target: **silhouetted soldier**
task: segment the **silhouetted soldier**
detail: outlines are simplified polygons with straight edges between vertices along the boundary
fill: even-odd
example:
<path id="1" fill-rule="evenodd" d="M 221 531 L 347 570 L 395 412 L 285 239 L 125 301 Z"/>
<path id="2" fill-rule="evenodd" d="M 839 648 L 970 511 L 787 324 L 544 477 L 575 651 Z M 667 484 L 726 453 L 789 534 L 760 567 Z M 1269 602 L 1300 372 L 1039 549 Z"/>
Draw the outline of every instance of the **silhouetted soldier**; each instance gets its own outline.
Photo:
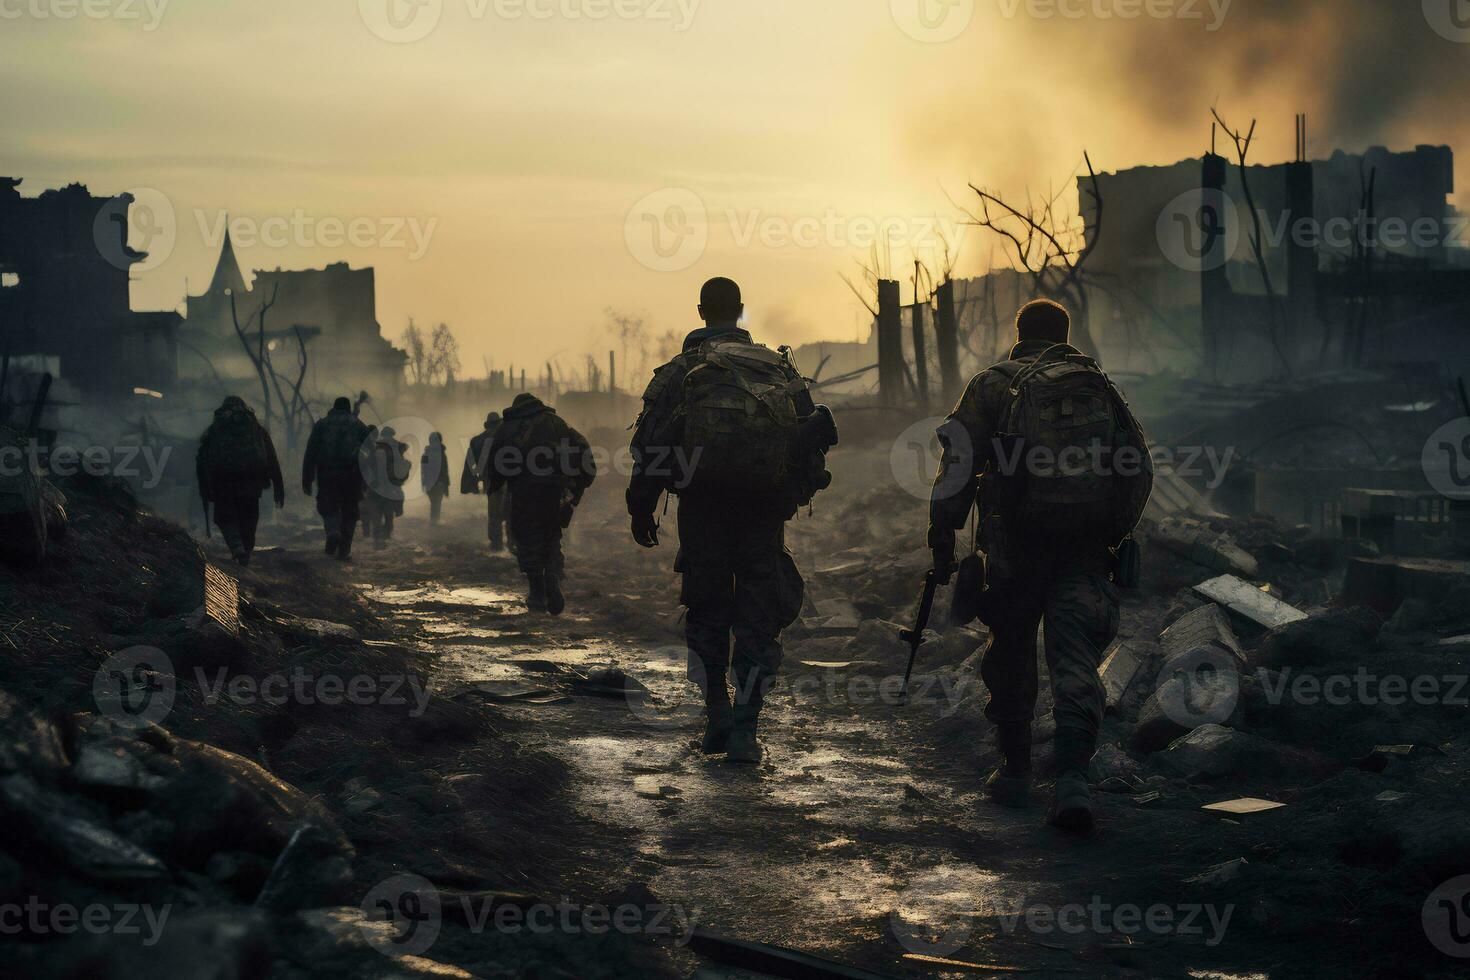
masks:
<path id="1" fill-rule="evenodd" d="M 573 512 L 595 479 L 596 469 L 588 441 L 548 406 L 529 393 L 521 393 L 507 411 L 493 439 L 483 480 L 487 492 L 493 493 L 508 485 L 510 492 L 509 526 L 520 570 L 528 577 L 528 609 L 559 615 L 566 605 L 561 583 L 563 575 L 562 532 L 570 524 Z"/>
<path id="2" fill-rule="evenodd" d="M 450 491 L 450 480 L 447 453 L 441 433 L 435 432 L 430 435 L 429 442 L 421 456 L 421 483 L 430 503 L 430 520 L 435 526 L 441 522 L 443 500 Z"/>
<path id="3" fill-rule="evenodd" d="M 354 533 L 359 517 L 364 484 L 361 460 L 362 449 L 369 438 L 369 429 L 353 412 L 351 402 L 346 397 L 337 399 L 331 411 L 313 426 L 303 460 L 302 483 L 304 492 L 310 497 L 316 485 L 317 509 L 323 519 L 326 535 L 326 553 L 342 560 L 349 560 Z"/>
<path id="4" fill-rule="evenodd" d="M 812 405 L 807 385 L 786 354 L 756 344 L 739 323 L 744 311 L 739 286 L 721 277 L 703 285 L 698 313 L 706 326 L 687 335 L 680 355 L 658 369 L 644 396 L 644 405 L 631 444 L 635 470 L 626 496 L 634 539 L 645 548 L 658 546 L 656 510 L 665 490 L 678 496 L 679 555 L 674 568 L 683 575 L 682 601 L 688 608 L 685 633 L 690 655 L 690 676 L 702 689 L 706 706 L 706 728 L 701 748 L 707 755 L 724 753 L 731 762 L 758 763 L 762 753 L 756 730 L 764 700 L 782 662 L 781 632 L 799 615 L 805 593 L 802 578 L 784 543 L 784 526 L 799 506 L 830 482 L 823 465 L 825 450 L 837 442 L 830 412 Z M 734 700 L 726 682 L 732 670 L 732 633 Z"/>
<path id="5" fill-rule="evenodd" d="M 383 426 L 369 446 L 369 460 L 366 468 L 369 527 L 375 548 L 382 549 L 391 538 L 396 518 L 402 516 L 404 501 L 404 487 L 410 475 L 411 465 L 407 457 L 407 446 L 396 438 L 396 431 L 390 426 Z"/>
<path id="6" fill-rule="evenodd" d="M 243 399 L 231 396 L 225 398 L 201 439 L 196 459 L 196 472 L 202 500 L 214 506 L 214 520 L 234 558 L 242 566 L 248 565 L 254 549 L 259 518 L 259 497 L 267 487 L 273 487 L 277 509 L 284 507 L 285 495 L 281 470 L 272 438 Z"/>
<path id="7" fill-rule="evenodd" d="M 954 569 L 955 536 L 978 501 L 983 541 L 985 590 L 970 596 L 991 631 L 980 671 L 991 696 L 985 714 L 995 726 L 1003 763 L 986 782 L 987 795 L 1002 805 L 1024 806 L 1029 802 L 1033 717 L 1038 693 L 1037 630 L 1044 619 L 1045 652 L 1054 691 L 1056 782 L 1051 824 L 1076 833 L 1091 832 L 1093 821 L 1087 774 L 1104 708 L 1104 692 L 1097 672 L 1103 652 L 1118 632 L 1120 600 L 1118 577 L 1125 569 L 1137 570 L 1131 536 L 1153 484 L 1144 436 L 1122 396 L 1094 361 L 1067 344 L 1071 320 L 1062 305 L 1042 300 L 1022 307 L 1017 318 L 1018 341 L 1007 360 L 976 375 L 939 433 L 944 455 L 932 497 L 929 538 L 940 583 L 948 582 Z"/>
<path id="8" fill-rule="evenodd" d="M 490 459 L 491 446 L 502 421 L 499 413 L 491 412 L 487 417 L 482 433 L 471 439 L 465 461 L 461 479 L 461 493 L 466 495 L 482 493 L 484 485 L 484 478 Z M 506 499 L 509 492 L 507 487 L 495 492 L 487 492 L 488 538 L 492 551 L 500 551 L 504 546 L 504 534 L 507 514 Z"/>

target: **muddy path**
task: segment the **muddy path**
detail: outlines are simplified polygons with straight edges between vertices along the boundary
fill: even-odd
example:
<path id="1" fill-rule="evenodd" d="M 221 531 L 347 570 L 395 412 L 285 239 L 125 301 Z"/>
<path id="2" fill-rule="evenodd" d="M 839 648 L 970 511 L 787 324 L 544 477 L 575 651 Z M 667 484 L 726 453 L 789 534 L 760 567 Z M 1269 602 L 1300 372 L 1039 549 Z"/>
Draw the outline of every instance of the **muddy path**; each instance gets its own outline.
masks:
<path id="1" fill-rule="evenodd" d="M 850 630 L 804 632 L 788 640 L 785 674 L 761 723 L 767 758 L 759 767 L 737 767 L 700 755 L 698 693 L 686 677 L 671 542 L 647 554 L 628 542 L 617 509 L 605 501 L 581 515 L 568 549 L 568 613 L 559 619 L 526 613 L 513 557 L 488 553 L 478 498 L 451 500 L 444 525 L 432 528 L 413 504 L 386 550 L 360 544 L 353 564 L 344 568 L 321 558 L 324 574 L 348 576 L 400 644 L 432 654 L 435 697 L 483 699 L 512 724 L 518 744 L 561 759 L 570 774 L 553 807 L 539 809 L 532 831 L 557 842 L 537 863 L 535 881 L 571 896 L 608 895 L 637 886 L 678 909 L 682 919 L 729 936 L 777 943 L 897 975 L 946 975 L 948 970 L 905 955 L 930 955 L 1047 975 L 1268 976 L 1303 952 L 1237 937 L 1241 907 L 1212 907 L 1183 877 L 1248 853 L 1260 842 L 1256 829 L 1201 816 L 1194 798 L 1136 803 L 1132 795 L 1098 794 L 1101 830 L 1092 840 L 1075 841 L 1043 826 L 1049 781 L 1043 774 L 1031 810 L 1009 811 L 985 803 L 979 789 L 995 758 L 987 735 L 973 723 L 974 704 L 922 670 L 908 705 L 892 698 L 903 657 L 888 644 L 855 657 Z M 820 570 L 832 562 L 830 544 L 796 530 L 791 541 L 813 595 L 834 594 L 842 586 Z M 604 697 L 578 692 L 576 679 L 607 666 L 620 668 L 648 689 L 647 698 Z M 1044 724 L 1037 753 L 1042 773 L 1050 750 Z M 680 957 L 691 972 L 713 969 L 685 952 Z"/>

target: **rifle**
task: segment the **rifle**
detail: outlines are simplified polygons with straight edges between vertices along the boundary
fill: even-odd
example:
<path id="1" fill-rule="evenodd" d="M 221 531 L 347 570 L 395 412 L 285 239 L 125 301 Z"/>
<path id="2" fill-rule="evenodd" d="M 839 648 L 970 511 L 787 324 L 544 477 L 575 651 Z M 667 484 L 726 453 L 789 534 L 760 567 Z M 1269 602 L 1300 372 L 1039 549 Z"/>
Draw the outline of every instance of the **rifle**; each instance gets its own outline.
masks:
<path id="1" fill-rule="evenodd" d="M 923 633 L 929 621 L 937 587 L 937 578 L 935 570 L 930 570 L 925 577 L 914 628 L 900 630 L 900 639 L 910 645 L 910 654 L 901 692 L 900 699 L 906 699 L 908 686 L 919 647 L 923 641 Z"/>

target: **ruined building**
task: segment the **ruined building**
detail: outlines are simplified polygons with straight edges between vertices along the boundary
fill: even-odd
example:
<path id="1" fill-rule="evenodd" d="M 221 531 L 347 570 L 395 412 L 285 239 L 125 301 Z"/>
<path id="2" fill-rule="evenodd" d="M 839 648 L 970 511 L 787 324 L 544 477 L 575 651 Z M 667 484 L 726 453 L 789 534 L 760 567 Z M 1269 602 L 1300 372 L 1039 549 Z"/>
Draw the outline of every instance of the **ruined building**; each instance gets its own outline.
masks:
<path id="1" fill-rule="evenodd" d="M 175 312 L 134 313 L 130 305 L 130 270 L 147 256 L 128 246 L 127 218 L 132 196 L 95 197 L 80 183 L 26 198 L 19 193 L 20 179 L 0 178 L 0 352 L 9 357 L 11 400 L 27 377 L 50 371 L 71 397 L 102 403 L 129 396 L 135 390 L 168 391 L 176 381 L 175 341 L 180 318 Z"/>
<path id="2" fill-rule="evenodd" d="M 254 343 L 258 338 L 262 310 L 265 317 L 265 339 L 277 373 L 292 380 L 298 372 L 298 338 L 305 341 L 308 365 L 302 391 L 316 401 L 365 390 L 378 399 L 395 397 L 402 382 L 406 355 L 382 337 L 376 314 L 374 269 L 351 269 L 346 263 L 334 263 L 323 269 L 257 271 L 251 284 L 246 283 L 227 232 L 210 285 L 201 295 L 187 297 L 187 319 L 181 334 L 180 371 L 186 377 L 200 381 L 218 377 L 229 386 L 248 382 L 250 392 L 258 386 L 257 373 L 236 332 L 236 322 Z"/>

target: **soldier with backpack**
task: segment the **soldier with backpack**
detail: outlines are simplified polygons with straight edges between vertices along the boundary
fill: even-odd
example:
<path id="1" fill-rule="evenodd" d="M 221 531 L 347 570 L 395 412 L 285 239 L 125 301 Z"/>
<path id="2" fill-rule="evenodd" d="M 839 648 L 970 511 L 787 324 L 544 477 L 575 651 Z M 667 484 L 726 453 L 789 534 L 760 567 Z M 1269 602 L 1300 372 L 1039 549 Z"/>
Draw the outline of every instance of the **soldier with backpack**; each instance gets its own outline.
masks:
<path id="1" fill-rule="evenodd" d="M 528 582 L 527 609 L 560 615 L 566 606 L 561 584 L 565 565 L 560 541 L 584 494 L 596 478 L 596 468 L 589 442 L 552 409 L 530 393 L 521 393 L 507 411 L 492 440 L 483 476 L 486 493 L 495 494 L 508 486 L 510 494 L 509 527 L 518 563 Z"/>
<path id="2" fill-rule="evenodd" d="M 468 448 L 461 478 L 461 493 L 467 495 L 481 493 L 490 457 L 490 448 L 502 421 L 499 413 L 493 411 L 487 416 L 482 433 L 472 438 Z M 508 487 L 495 492 L 487 492 L 488 539 L 492 551 L 500 551 L 504 548 Z"/>
<path id="3" fill-rule="evenodd" d="M 376 549 L 382 549 L 391 538 L 396 518 L 402 516 L 405 497 L 403 487 L 407 484 L 411 471 L 411 464 L 407 456 L 407 445 L 396 438 L 395 428 L 384 425 L 364 447 L 365 458 L 364 469 L 367 481 L 366 524 Z"/>
<path id="4" fill-rule="evenodd" d="M 254 549 L 259 518 L 259 496 L 268 487 L 273 487 L 277 509 L 284 507 L 285 495 L 281 470 L 270 433 L 259 423 L 255 414 L 241 398 L 230 395 L 215 412 L 212 422 L 201 438 L 196 459 L 196 474 L 202 500 L 214 508 L 214 520 L 235 560 L 242 566 L 248 565 Z"/>
<path id="5" fill-rule="evenodd" d="M 986 783 L 987 796 L 1001 805 L 1022 807 L 1029 803 L 1033 716 L 1038 693 L 1037 630 L 1044 619 L 1045 652 L 1054 694 L 1056 781 L 1050 823 L 1073 833 L 1091 833 L 1093 820 L 1087 775 L 1105 705 L 1097 667 L 1119 627 L 1120 588 L 1136 585 L 1139 555 L 1131 537 L 1152 489 L 1152 469 L 1144 433 L 1122 395 L 1093 360 L 1069 345 L 1070 317 L 1063 306 L 1043 299 L 1023 306 L 1017 317 L 1018 341 L 1007 360 L 976 375 L 938 434 L 944 454 L 931 499 L 930 542 L 938 581 L 947 584 L 955 568 L 955 535 L 977 507 L 983 555 L 967 560 L 984 570 L 979 576 L 961 575 L 961 582 L 977 594 L 955 598 L 975 610 L 991 630 L 980 670 L 990 695 L 985 715 L 995 726 L 1003 762 Z"/>
<path id="6" fill-rule="evenodd" d="M 318 513 L 323 519 L 326 536 L 326 553 L 344 561 L 350 560 L 351 546 L 359 517 L 364 485 L 361 452 L 369 437 L 368 427 L 356 416 L 349 398 L 337 398 L 329 414 L 316 422 L 309 437 L 303 461 L 302 484 L 305 493 L 311 497 L 315 484 Z"/>
<path id="7" fill-rule="evenodd" d="M 430 441 L 422 453 L 420 470 L 422 487 L 429 499 L 431 524 L 437 525 L 441 522 L 443 501 L 450 491 L 450 479 L 447 452 L 441 433 L 435 432 L 430 434 Z"/>
<path id="8" fill-rule="evenodd" d="M 646 392 L 631 446 L 635 466 L 626 498 L 635 542 L 646 548 L 658 547 L 657 507 L 665 491 L 678 496 L 679 553 L 674 569 L 682 574 L 691 677 L 702 689 L 707 714 L 701 751 L 739 763 L 759 763 L 763 754 L 757 735 L 759 714 L 784 656 L 779 636 L 800 614 L 805 586 L 784 541 L 785 522 L 831 480 L 824 467 L 825 451 L 838 441 L 830 412 L 812 403 L 808 386 L 787 355 L 757 344 L 739 324 L 744 312 L 739 286 L 719 277 L 703 285 L 698 313 L 707 326 L 689 334 L 679 355 L 658 369 Z M 733 674 L 734 699 L 726 679 Z"/>

